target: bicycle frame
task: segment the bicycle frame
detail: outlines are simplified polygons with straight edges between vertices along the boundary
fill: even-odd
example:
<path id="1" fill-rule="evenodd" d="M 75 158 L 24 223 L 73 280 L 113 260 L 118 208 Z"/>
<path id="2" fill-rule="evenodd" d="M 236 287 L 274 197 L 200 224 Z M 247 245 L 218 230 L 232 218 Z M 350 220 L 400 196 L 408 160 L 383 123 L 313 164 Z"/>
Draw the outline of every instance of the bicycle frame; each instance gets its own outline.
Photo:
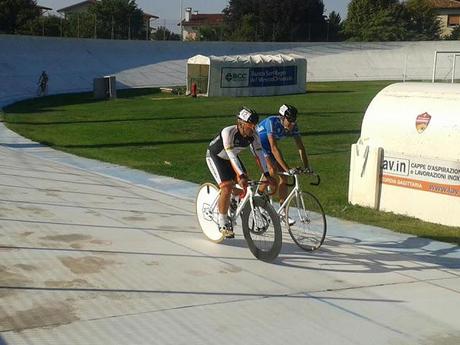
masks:
<path id="1" fill-rule="evenodd" d="M 290 177 L 288 176 L 293 176 L 295 181 L 294 183 L 294 187 L 288 195 L 285 200 L 279 207 L 276 211 L 278 215 L 281 215 L 286 207 L 292 199 L 293 197 L 302 193 L 302 189 L 299 180 L 300 171 L 300 168 L 298 173 L 292 174 L 285 172 L 280 172 L 277 174 L 282 175 Z M 313 185 L 319 185 L 320 181 L 320 179 L 319 175 L 313 173 L 312 175 L 316 177 L 318 182 L 314 183 L 310 183 Z M 301 206 L 305 207 L 305 204 Z M 271 199 L 270 197 L 270 201 L 272 201 Z M 302 202 L 303 204 L 303 199 Z"/>
<path id="2" fill-rule="evenodd" d="M 295 181 L 295 185 L 294 187 L 284 201 L 279 207 L 277 211 L 278 215 L 280 215 L 289 203 L 294 196 L 295 195 L 298 193 L 301 193 L 301 187 L 299 181 L 298 175 L 296 174 L 294 175 L 292 175 L 294 177 Z M 292 176 L 290 175 L 286 174 L 284 175 L 290 176 Z"/>
<path id="3" fill-rule="evenodd" d="M 242 211 L 249 199 L 251 210 L 254 210 L 253 198 L 254 194 L 254 188 L 262 182 L 258 181 L 249 181 L 247 191 L 245 195 L 241 201 L 240 201 L 238 206 L 235 212 L 230 218 L 233 224 L 238 217 Z M 220 189 L 219 191 L 216 198 L 210 206 L 210 215 L 213 215 L 217 205 L 221 193 Z M 256 221 L 254 211 L 253 213 L 252 211 L 254 223 Z M 214 221 L 216 222 L 215 218 Z"/>

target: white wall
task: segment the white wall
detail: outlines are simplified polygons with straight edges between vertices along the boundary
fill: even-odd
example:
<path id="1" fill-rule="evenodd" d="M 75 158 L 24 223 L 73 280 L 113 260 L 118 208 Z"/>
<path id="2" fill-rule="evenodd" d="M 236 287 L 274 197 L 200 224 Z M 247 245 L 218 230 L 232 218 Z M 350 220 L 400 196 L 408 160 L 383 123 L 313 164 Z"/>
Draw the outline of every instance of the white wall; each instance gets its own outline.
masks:
<path id="1" fill-rule="evenodd" d="M 295 53 L 306 57 L 308 61 L 307 74 L 307 81 L 360 80 L 402 80 L 406 63 L 408 79 L 431 79 L 433 55 L 434 50 L 460 50 L 460 42 L 450 41 L 428 42 L 354 43 L 255 43 L 146 41 L 129 41 L 53 38 L 22 36 L 0 35 L 0 107 L 13 101 L 34 96 L 37 87 L 36 83 L 42 70 L 47 70 L 49 77 L 49 94 L 92 90 L 93 78 L 115 73 L 120 87 L 135 87 L 185 85 L 186 60 L 193 55 L 227 55 L 260 53 L 264 54 Z M 438 76 L 449 77 L 450 65 L 447 57 L 443 57 L 444 65 L 439 71 Z"/>

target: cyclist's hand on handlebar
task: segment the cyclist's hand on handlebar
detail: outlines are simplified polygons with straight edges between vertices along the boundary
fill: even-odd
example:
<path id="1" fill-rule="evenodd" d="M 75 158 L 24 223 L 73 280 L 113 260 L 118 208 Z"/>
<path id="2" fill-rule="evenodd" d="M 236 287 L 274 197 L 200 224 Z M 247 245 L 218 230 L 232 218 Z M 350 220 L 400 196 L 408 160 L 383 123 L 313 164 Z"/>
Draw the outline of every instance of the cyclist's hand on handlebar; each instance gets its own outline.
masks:
<path id="1" fill-rule="evenodd" d="M 241 175 L 238 179 L 238 184 L 245 190 L 247 189 L 248 185 L 248 179 L 246 175 Z"/>
<path id="2" fill-rule="evenodd" d="M 310 167 L 306 167 L 302 170 L 307 174 L 313 175 L 315 174 L 314 170 Z"/>
<path id="3" fill-rule="evenodd" d="M 271 176 L 266 176 L 266 180 L 270 186 L 272 188 L 276 188 L 277 184 L 277 183 L 276 179 Z"/>
<path id="4" fill-rule="evenodd" d="M 290 168 L 287 172 L 288 174 L 292 176 L 298 173 L 298 169 L 296 168 Z"/>

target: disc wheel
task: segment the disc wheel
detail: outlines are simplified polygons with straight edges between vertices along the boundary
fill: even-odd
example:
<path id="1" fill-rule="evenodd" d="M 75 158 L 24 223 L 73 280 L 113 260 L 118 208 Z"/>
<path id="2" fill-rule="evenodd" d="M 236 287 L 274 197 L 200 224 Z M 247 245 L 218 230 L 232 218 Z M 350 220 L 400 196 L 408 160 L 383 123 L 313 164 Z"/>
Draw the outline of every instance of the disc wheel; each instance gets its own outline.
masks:
<path id="1" fill-rule="evenodd" d="M 216 204 L 213 211 L 211 208 L 217 199 L 219 193 L 219 189 L 214 185 L 210 183 L 206 183 L 201 185 L 196 198 L 196 212 L 198 221 L 203 232 L 208 239 L 213 242 L 218 243 L 222 242 L 224 239 L 224 237 L 220 231 L 217 221 L 218 217 L 218 210 Z"/>

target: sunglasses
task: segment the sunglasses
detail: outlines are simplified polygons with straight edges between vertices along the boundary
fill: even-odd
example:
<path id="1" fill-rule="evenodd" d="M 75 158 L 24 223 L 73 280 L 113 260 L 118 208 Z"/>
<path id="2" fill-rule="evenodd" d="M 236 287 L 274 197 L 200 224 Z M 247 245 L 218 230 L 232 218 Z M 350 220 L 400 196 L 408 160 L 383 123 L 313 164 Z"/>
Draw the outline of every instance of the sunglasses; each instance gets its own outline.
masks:
<path id="1" fill-rule="evenodd" d="M 247 122 L 244 122 L 245 126 L 251 128 L 251 129 L 255 129 L 256 125 L 256 124 L 251 123 Z"/>

